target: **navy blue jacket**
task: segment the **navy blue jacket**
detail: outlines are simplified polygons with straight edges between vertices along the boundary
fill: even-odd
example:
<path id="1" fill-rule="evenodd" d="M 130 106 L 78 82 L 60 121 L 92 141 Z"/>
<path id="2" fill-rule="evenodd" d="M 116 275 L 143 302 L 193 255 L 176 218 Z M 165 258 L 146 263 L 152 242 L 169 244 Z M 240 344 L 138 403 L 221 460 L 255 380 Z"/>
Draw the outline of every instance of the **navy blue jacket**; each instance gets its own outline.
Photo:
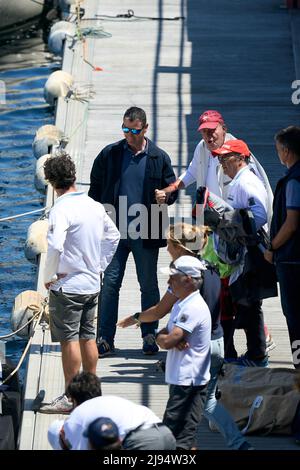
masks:
<path id="1" fill-rule="evenodd" d="M 295 179 L 300 182 L 300 161 L 297 161 L 288 171 L 285 176 L 278 181 L 274 195 L 273 210 L 273 216 L 271 226 L 271 240 L 275 237 L 284 223 L 287 217 L 286 198 L 286 188 L 288 181 Z M 300 226 L 291 239 L 274 252 L 274 260 L 276 263 L 283 262 L 295 262 L 300 263 Z"/>
<path id="2" fill-rule="evenodd" d="M 110 204 L 116 209 L 117 217 L 116 224 L 119 225 L 118 208 L 118 200 L 122 166 L 125 138 L 120 141 L 106 146 L 99 154 L 94 161 L 90 178 L 90 185 L 89 196 L 95 200 L 103 204 Z M 176 180 L 172 167 L 170 158 L 167 153 L 158 147 L 148 139 L 147 159 L 145 173 L 143 192 L 143 201 L 136 201 L 145 205 L 148 211 L 148 239 L 143 239 L 143 246 L 151 248 L 165 246 L 166 242 L 161 220 L 159 226 L 159 239 L 151 239 L 151 204 L 156 204 L 155 195 L 155 189 L 161 189 L 167 186 Z M 177 198 L 178 192 L 173 192 L 168 199 L 168 205 L 173 204 Z"/>

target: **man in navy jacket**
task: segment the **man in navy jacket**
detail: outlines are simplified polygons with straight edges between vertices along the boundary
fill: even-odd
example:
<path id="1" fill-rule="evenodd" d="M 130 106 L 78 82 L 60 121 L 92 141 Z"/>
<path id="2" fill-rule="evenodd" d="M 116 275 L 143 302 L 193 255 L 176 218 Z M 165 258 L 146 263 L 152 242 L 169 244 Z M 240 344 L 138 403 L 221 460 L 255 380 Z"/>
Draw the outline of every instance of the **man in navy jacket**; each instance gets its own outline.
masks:
<path id="1" fill-rule="evenodd" d="M 168 225 L 167 207 L 166 203 L 160 206 L 156 203 L 155 191 L 159 190 L 175 181 L 175 175 L 172 168 L 170 157 L 145 136 L 148 126 L 145 112 L 141 108 L 131 107 L 124 113 L 122 128 L 125 139 L 105 147 L 95 159 L 92 169 L 89 196 L 105 205 L 108 212 L 112 214 L 121 233 L 121 239 L 116 253 L 110 265 L 106 270 L 99 305 L 99 314 L 98 346 L 99 358 L 114 353 L 114 339 L 118 314 L 119 291 L 121 286 L 129 253 L 132 252 L 135 261 L 137 277 L 140 285 L 141 295 L 141 309 L 145 310 L 159 301 L 159 292 L 157 278 L 157 264 L 159 248 L 166 245 L 164 232 Z M 157 322 L 142 324 L 143 350 L 144 354 L 153 354 L 157 352 L 158 348 L 155 342 L 155 330 L 158 326 Z M 166 202 L 171 205 L 177 198 L 177 193 L 173 193 Z"/>
<path id="2" fill-rule="evenodd" d="M 286 319 L 289 335 L 294 367 L 300 370 L 300 312 L 299 308 L 300 298 L 300 188 L 300 127 L 290 126 L 276 133 L 275 139 L 277 152 L 281 163 L 287 167 L 286 175 L 278 181 L 275 191 L 273 209 L 273 217 L 271 227 L 271 241 L 270 248 L 265 253 L 265 257 L 268 261 L 276 263 L 276 270 L 280 288 L 282 309 Z"/>

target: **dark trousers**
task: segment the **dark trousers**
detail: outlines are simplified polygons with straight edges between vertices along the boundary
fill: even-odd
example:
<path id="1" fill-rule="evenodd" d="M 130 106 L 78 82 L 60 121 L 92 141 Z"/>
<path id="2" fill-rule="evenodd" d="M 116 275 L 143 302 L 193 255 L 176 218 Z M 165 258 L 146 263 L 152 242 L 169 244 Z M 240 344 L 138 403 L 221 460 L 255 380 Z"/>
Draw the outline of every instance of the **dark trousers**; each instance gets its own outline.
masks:
<path id="1" fill-rule="evenodd" d="M 197 427 L 200 422 L 206 396 L 206 385 L 202 386 L 183 386 L 171 384 L 169 388 L 169 397 L 163 419 L 163 423 L 171 430 L 176 439 L 176 448 L 188 449 L 194 448 Z"/>
<path id="2" fill-rule="evenodd" d="M 262 301 L 257 301 L 248 306 L 237 304 L 236 322 L 240 327 L 244 328 L 246 336 L 247 342 L 247 354 L 250 359 L 256 359 L 263 358 L 266 354 L 266 344 L 264 326 L 264 320 L 262 306 Z"/>
<path id="3" fill-rule="evenodd" d="M 239 304 L 235 304 L 235 317 L 231 319 L 222 320 L 222 324 L 224 335 L 225 358 L 237 358 L 237 353 L 234 346 L 234 342 L 233 338 L 235 329 L 244 329 L 245 331 L 247 343 L 247 354 L 249 358 L 253 360 L 263 358 L 266 354 L 266 343 L 264 327 L 264 320 L 261 301 L 256 302 L 247 306 Z"/>
<path id="4" fill-rule="evenodd" d="M 124 275 L 129 254 L 132 252 L 136 268 L 136 272 L 141 292 L 141 310 L 145 310 L 159 302 L 160 297 L 157 278 L 157 264 L 159 248 L 144 248 L 142 239 L 133 240 L 129 238 L 120 240 L 117 250 L 110 264 L 105 271 L 103 284 L 101 292 L 98 313 L 98 333 L 97 337 L 103 337 L 111 345 L 113 345 L 118 315 L 119 293 Z M 155 321 L 154 322 L 142 323 L 141 328 L 142 338 L 148 334 L 154 334 L 159 322 Z"/>
<path id="5" fill-rule="evenodd" d="M 300 264 L 277 263 L 276 268 L 277 275 L 280 286 L 281 302 L 283 313 L 286 319 L 290 341 L 291 349 L 293 356 L 293 364 L 296 369 L 300 369 Z"/>

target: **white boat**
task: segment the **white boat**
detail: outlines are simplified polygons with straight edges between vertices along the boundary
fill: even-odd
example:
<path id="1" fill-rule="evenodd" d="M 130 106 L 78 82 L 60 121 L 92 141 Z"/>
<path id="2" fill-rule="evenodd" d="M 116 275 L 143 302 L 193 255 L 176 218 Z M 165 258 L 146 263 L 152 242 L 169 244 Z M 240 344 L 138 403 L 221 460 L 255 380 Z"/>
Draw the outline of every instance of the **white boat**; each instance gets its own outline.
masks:
<path id="1" fill-rule="evenodd" d="M 49 0 L 0 0 L 0 31 L 7 32 L 17 29 L 21 26 L 25 24 L 37 22 L 39 18 L 43 12 L 45 7 Z"/>

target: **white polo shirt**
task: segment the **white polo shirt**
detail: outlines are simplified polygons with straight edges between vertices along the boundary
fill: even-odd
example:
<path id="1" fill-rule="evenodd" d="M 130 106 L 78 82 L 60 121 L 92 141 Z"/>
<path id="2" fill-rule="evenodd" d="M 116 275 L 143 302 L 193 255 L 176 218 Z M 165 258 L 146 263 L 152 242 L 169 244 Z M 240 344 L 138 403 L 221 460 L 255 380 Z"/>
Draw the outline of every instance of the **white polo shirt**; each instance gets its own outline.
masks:
<path id="1" fill-rule="evenodd" d="M 161 422 L 161 419 L 154 414 L 150 409 L 144 406 L 136 404 L 126 399 L 116 396 L 102 396 L 88 400 L 76 407 L 64 424 L 65 437 L 72 447 L 72 450 L 84 450 L 88 449 L 88 439 L 82 435 L 92 421 L 101 417 L 109 418 L 115 422 L 118 427 L 121 441 L 125 438 L 126 434 L 139 426 L 143 425 L 143 429 L 145 429 L 153 424 Z"/>
<path id="2" fill-rule="evenodd" d="M 165 379 L 167 383 L 178 385 L 204 385 L 210 380 L 210 351 L 211 329 L 211 316 L 207 305 L 197 290 L 184 299 L 176 302 L 172 309 L 167 327 L 169 333 L 175 326 L 181 328 L 188 333 L 186 339 L 189 344 L 188 348 L 182 351 L 175 348 L 168 350 L 167 354 Z"/>
<path id="3" fill-rule="evenodd" d="M 241 169 L 235 176 L 230 183 L 228 189 L 227 202 L 235 209 L 248 209 L 252 211 L 256 223 L 257 229 L 258 229 L 267 223 L 267 218 L 268 198 L 266 189 L 260 179 L 246 166 Z"/>
<path id="4" fill-rule="evenodd" d="M 50 212 L 49 219 L 48 242 L 48 249 L 44 275 L 44 282 L 50 282 L 54 275 L 58 273 L 64 273 L 68 275 L 51 285 L 51 289 L 56 291 L 61 288 L 65 293 L 92 294 L 99 292 L 100 288 L 100 273 L 104 271 L 110 262 L 117 248 L 120 236 L 118 229 L 106 213 L 103 206 L 82 192 L 70 192 L 58 197 Z"/>

